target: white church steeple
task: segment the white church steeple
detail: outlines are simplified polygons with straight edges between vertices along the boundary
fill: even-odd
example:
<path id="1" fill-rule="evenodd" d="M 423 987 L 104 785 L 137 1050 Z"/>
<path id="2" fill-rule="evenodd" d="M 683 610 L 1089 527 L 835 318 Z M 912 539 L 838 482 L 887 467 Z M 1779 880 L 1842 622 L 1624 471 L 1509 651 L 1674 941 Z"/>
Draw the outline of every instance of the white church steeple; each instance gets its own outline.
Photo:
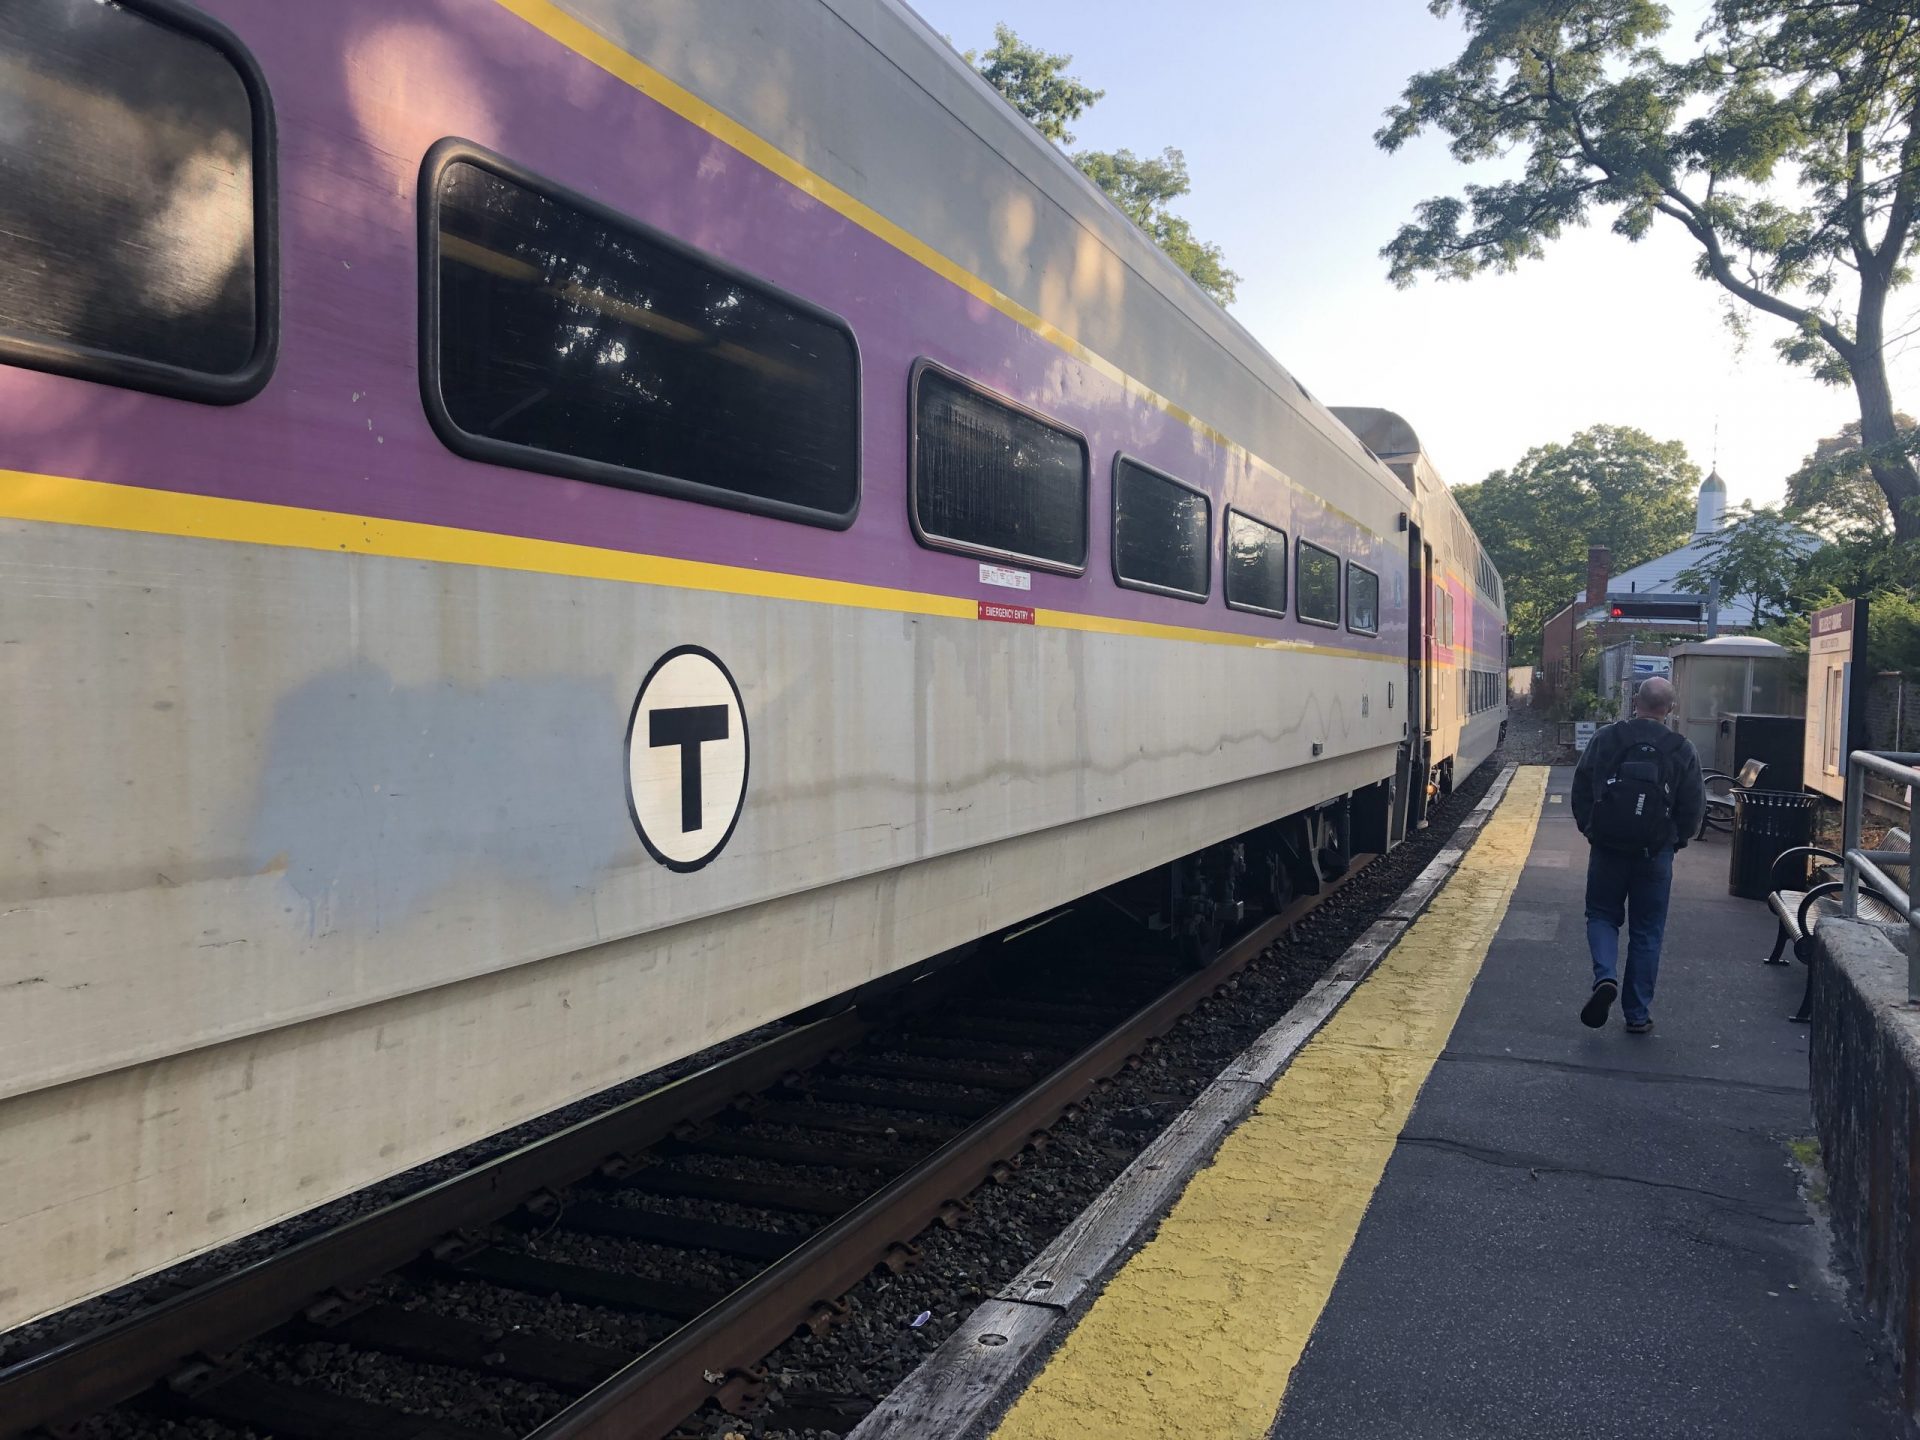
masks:
<path id="1" fill-rule="evenodd" d="M 1714 534 L 1724 526 L 1727 491 L 1726 485 L 1715 469 L 1703 482 L 1698 493 L 1695 531 L 1696 535 Z"/>

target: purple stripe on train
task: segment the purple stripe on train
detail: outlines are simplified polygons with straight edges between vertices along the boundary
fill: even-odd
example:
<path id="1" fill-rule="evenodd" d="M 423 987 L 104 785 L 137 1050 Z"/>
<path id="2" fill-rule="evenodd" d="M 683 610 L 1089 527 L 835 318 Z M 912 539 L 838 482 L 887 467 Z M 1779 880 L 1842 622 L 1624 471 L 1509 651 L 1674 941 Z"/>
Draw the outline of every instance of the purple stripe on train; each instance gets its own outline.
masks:
<path id="1" fill-rule="evenodd" d="M 1043 607 L 1403 654 L 1406 600 L 1398 537 L 1372 537 L 1307 501 L 1292 503 L 1179 421 L 1126 395 L 1121 387 L 488 0 L 463 0 L 401 18 L 379 0 L 288 7 L 277 0 L 203 0 L 250 47 L 269 79 L 279 120 L 284 311 L 278 370 L 263 394 L 238 408 L 207 407 L 0 366 L 0 467 L 474 529 L 940 593 L 979 595 L 978 561 L 918 547 L 906 518 L 907 386 L 913 360 L 925 354 L 1087 433 L 1092 447 L 1095 492 L 1085 579 L 1034 573 L 1030 602 Z M 844 315 L 857 331 L 865 374 L 862 514 L 842 533 L 464 460 L 445 450 L 426 423 L 418 392 L 415 186 L 424 152 L 445 135 L 462 135 Z M 1377 640 L 1226 610 L 1218 572 L 1206 607 L 1114 586 L 1109 571 L 1108 463 L 1119 448 L 1203 486 L 1223 497 L 1381 572 L 1382 630 Z"/>

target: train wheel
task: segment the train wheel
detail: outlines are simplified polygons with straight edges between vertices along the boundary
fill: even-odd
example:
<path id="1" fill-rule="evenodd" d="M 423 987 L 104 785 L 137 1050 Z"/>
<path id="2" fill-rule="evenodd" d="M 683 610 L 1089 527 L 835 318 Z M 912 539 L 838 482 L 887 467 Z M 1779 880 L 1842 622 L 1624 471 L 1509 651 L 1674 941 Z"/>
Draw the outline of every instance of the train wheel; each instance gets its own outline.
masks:
<path id="1" fill-rule="evenodd" d="M 1204 915 L 1195 916 L 1176 935 L 1176 954 L 1183 967 L 1196 971 L 1202 969 L 1218 955 L 1223 938 L 1224 927 L 1221 907 L 1206 905 Z"/>
<path id="2" fill-rule="evenodd" d="M 1174 863 L 1172 870 L 1171 938 L 1182 964 L 1197 970 L 1211 961 L 1218 953 L 1229 929 L 1244 915 L 1243 884 L 1247 869 L 1245 845 L 1238 842 L 1215 846 Z"/>

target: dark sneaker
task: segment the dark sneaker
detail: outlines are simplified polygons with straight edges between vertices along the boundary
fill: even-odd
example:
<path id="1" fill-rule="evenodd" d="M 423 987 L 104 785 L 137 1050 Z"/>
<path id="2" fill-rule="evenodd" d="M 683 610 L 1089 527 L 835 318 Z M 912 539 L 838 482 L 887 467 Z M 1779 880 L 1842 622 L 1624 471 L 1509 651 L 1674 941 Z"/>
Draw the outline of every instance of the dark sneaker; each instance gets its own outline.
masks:
<path id="1" fill-rule="evenodd" d="M 1628 1034 L 1643 1035 L 1650 1033 L 1654 1027 L 1653 1020 L 1649 1017 L 1639 1021 L 1627 1021 L 1624 1028 Z"/>
<path id="2" fill-rule="evenodd" d="M 1618 994 L 1618 984 L 1609 979 L 1597 983 L 1580 1013 L 1581 1022 L 1589 1028 L 1600 1028 L 1606 1024 L 1612 1005 Z"/>

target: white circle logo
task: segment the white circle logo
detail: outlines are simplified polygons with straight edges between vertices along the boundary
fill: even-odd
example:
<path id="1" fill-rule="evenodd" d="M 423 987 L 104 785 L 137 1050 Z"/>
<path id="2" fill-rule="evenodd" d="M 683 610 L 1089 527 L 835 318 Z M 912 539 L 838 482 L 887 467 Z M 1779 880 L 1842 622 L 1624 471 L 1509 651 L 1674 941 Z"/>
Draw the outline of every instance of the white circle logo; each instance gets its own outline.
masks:
<path id="1" fill-rule="evenodd" d="M 707 650 L 689 644 L 670 651 L 654 664 L 637 696 L 627 732 L 629 809 L 642 842 L 655 859 L 672 870 L 686 872 L 703 867 L 726 846 L 743 808 L 749 765 L 748 732 L 740 692 L 723 664 Z"/>

